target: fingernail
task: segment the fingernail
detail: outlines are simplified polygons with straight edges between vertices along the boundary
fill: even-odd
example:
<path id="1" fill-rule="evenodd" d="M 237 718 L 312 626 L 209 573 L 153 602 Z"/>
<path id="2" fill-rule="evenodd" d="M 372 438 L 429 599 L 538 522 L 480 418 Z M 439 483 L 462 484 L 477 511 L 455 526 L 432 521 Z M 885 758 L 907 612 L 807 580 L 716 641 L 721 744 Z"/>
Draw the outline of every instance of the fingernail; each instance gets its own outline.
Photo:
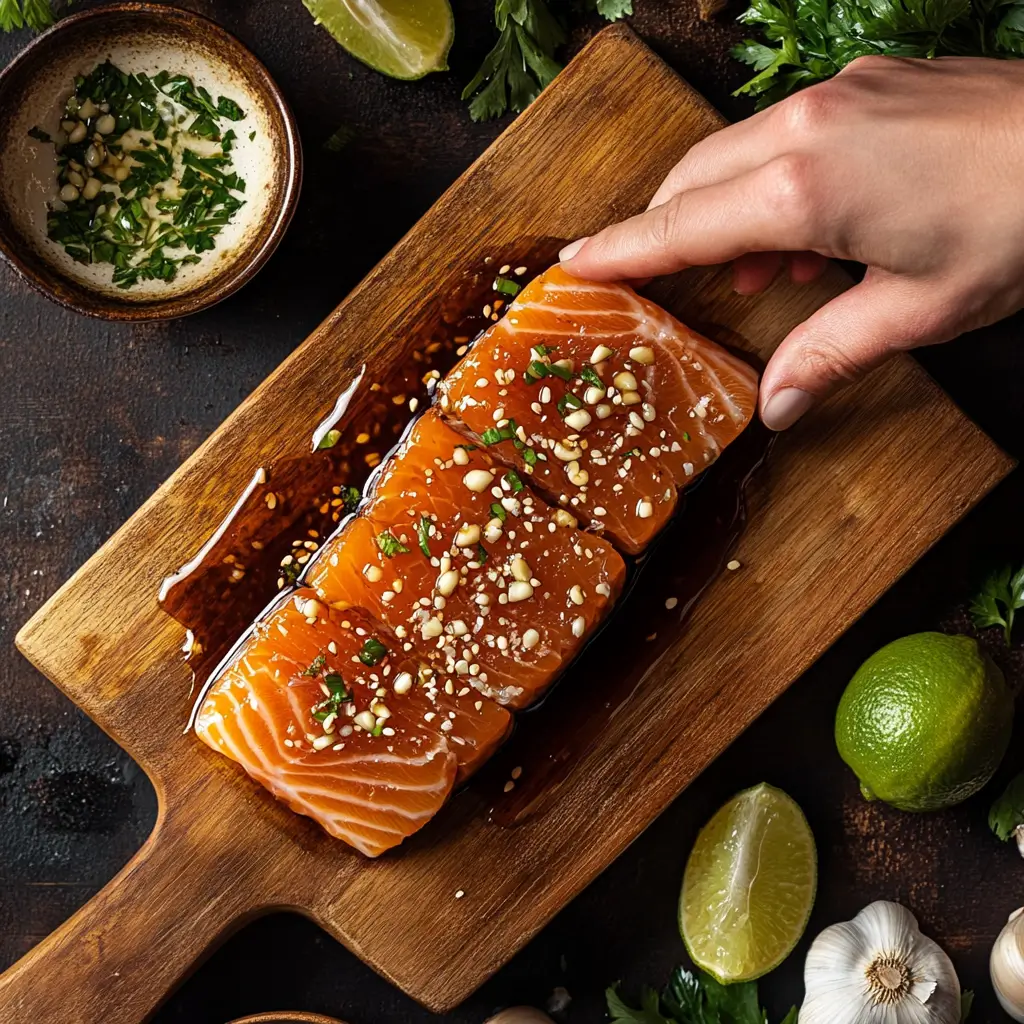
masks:
<path id="1" fill-rule="evenodd" d="M 812 394 L 797 388 L 789 387 L 781 390 L 772 395 L 764 406 L 761 418 L 766 427 L 774 431 L 781 431 L 789 428 L 811 408 L 815 400 Z"/>
<path id="2" fill-rule="evenodd" d="M 589 238 L 588 236 L 573 242 L 563 248 L 559 253 L 559 262 L 567 262 L 577 255 Z"/>

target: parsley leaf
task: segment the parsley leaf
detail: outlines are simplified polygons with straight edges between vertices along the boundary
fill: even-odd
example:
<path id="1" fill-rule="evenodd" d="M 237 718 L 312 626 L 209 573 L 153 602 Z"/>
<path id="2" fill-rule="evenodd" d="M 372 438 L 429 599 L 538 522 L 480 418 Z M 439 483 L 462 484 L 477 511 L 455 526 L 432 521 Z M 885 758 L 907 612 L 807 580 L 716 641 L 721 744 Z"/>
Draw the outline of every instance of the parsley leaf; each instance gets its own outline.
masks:
<path id="1" fill-rule="evenodd" d="M 956 55 L 963 56 L 1014 57 L 1024 54 L 1024 7 L 1018 2 L 994 3 L 989 0 L 750 0 L 750 7 L 738 18 L 741 23 L 758 26 L 767 42 L 748 40 L 733 49 L 733 57 L 751 66 L 757 74 L 736 93 L 755 97 L 759 110 L 800 89 L 831 77 L 859 56 L 877 54 L 922 58 Z"/>
<path id="2" fill-rule="evenodd" d="M 992 574 L 987 580 L 982 589 L 973 599 L 969 611 L 974 624 L 980 628 L 1002 626 L 1007 647 L 1011 645 L 1012 633 L 1016 611 L 1024 606 L 1024 567 L 1013 573 L 1010 565 Z"/>
<path id="3" fill-rule="evenodd" d="M 633 14 L 632 0 L 595 0 L 594 9 L 603 17 L 609 21 L 615 21 Z"/>
<path id="4" fill-rule="evenodd" d="M 640 1008 L 633 1008 L 625 1003 L 614 988 L 606 990 L 608 1008 L 613 1024 L 767 1024 L 767 1015 L 759 1003 L 757 985 L 753 982 L 723 986 L 708 975 L 699 972 L 695 974 L 677 967 L 665 989 L 660 995 L 652 988 L 642 989 Z M 797 1011 L 794 1007 L 781 1024 L 797 1024 Z"/>
<path id="5" fill-rule="evenodd" d="M 1024 828 L 1024 772 L 1012 780 L 1004 792 L 992 806 L 989 816 L 989 825 L 994 834 L 1002 841 L 1008 841 L 1016 836 L 1018 829 Z"/>
<path id="6" fill-rule="evenodd" d="M 502 116 L 509 108 L 520 113 L 560 71 L 562 66 L 554 57 L 555 52 L 566 39 L 565 31 L 543 0 L 496 0 L 495 22 L 500 34 L 498 42 L 484 60 L 479 70 L 463 91 L 462 98 L 470 101 L 470 115 L 476 122 Z"/>

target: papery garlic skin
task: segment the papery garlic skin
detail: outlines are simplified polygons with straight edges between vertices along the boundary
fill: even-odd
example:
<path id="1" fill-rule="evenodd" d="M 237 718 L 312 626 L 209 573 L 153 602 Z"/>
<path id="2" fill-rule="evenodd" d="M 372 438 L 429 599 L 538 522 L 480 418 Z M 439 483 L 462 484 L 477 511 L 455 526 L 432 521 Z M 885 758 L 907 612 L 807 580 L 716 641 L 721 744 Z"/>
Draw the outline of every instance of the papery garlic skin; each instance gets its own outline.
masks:
<path id="1" fill-rule="evenodd" d="M 488 1020 L 485 1024 L 553 1024 L 550 1017 L 541 1011 L 533 1007 L 519 1006 L 504 1010 Z"/>
<path id="2" fill-rule="evenodd" d="M 811 946 L 805 966 L 805 1000 L 799 1011 L 799 1024 L 959 1024 L 961 1012 L 961 988 L 951 961 L 938 945 L 921 933 L 914 915 L 898 904 L 880 901 L 866 907 L 851 921 L 826 928 Z"/>
<path id="3" fill-rule="evenodd" d="M 990 973 L 994 989 L 1002 1007 L 1014 1021 L 1024 1022 L 1024 907 L 1013 914 L 997 939 L 990 958 Z"/>

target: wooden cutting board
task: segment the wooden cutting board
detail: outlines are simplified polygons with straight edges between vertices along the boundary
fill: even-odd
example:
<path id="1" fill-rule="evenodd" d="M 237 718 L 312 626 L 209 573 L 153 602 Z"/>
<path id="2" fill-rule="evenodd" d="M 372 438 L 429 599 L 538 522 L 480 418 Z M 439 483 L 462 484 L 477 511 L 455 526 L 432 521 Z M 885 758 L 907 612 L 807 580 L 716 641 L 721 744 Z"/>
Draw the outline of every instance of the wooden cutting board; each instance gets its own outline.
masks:
<path id="1" fill-rule="evenodd" d="M 182 705 L 191 677 L 181 657 L 182 629 L 156 603 L 160 580 L 199 547 L 232 506 L 256 467 L 307 450 L 309 433 L 366 361 L 381 374 L 407 357 L 405 342 L 431 313 L 431 296 L 452 294 L 465 267 L 536 238 L 572 239 L 639 210 L 684 149 L 724 124 L 721 118 L 624 27 L 603 32 L 462 177 L 354 292 L 22 630 L 20 650 L 142 764 L 158 791 L 160 812 L 156 830 L 133 861 L 81 911 L 0 978 L 0 1022 L 139 1024 L 190 968 L 227 933 L 272 908 L 297 908 L 398 985 L 435 1011 L 450 1009 L 480 985 L 625 848 L 708 763 L 802 672 L 955 522 L 1012 468 L 1012 462 L 964 416 L 913 361 L 903 358 L 832 401 L 779 441 L 758 487 L 737 556 L 745 568 L 717 579 L 665 655 L 537 812 L 515 828 L 488 823 L 484 800 L 472 790 L 460 794 L 421 835 L 394 854 L 370 863 L 274 801 L 231 763 L 182 733 Z M 684 274 L 660 295 L 685 321 L 714 325 L 764 359 L 794 325 L 850 283 L 834 268 L 818 284 L 799 290 L 782 281 L 757 299 L 733 295 L 726 270 Z M 589 714 L 583 692 L 575 713 Z"/>

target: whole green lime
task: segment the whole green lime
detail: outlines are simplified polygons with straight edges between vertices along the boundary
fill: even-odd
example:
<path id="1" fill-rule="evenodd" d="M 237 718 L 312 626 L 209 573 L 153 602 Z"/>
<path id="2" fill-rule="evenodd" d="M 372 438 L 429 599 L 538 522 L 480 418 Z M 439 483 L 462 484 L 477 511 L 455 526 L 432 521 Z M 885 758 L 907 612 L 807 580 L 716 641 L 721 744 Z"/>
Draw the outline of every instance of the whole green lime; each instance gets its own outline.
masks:
<path id="1" fill-rule="evenodd" d="M 972 638 L 929 632 L 907 636 L 883 647 L 860 667 L 842 696 L 836 718 L 836 740 L 840 755 L 857 775 L 865 798 L 881 800 L 905 811 L 929 811 L 949 807 L 969 798 L 990 780 L 1007 750 L 1012 729 L 1013 699 L 1000 670 Z"/>

